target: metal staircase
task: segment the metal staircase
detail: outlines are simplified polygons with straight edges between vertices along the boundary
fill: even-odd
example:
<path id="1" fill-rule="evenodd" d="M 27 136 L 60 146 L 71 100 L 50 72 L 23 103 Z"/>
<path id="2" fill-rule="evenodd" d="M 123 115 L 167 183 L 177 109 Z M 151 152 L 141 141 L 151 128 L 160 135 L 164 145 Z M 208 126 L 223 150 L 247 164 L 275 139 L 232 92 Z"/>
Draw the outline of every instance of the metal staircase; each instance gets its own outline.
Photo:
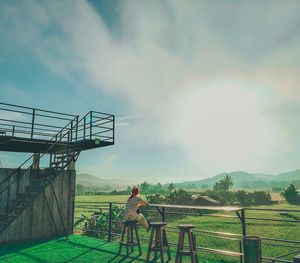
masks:
<path id="1" fill-rule="evenodd" d="M 64 224 L 62 218 L 61 209 L 58 202 L 53 183 L 54 179 L 68 168 L 79 156 L 81 151 L 112 145 L 114 144 L 114 123 L 115 119 L 114 115 L 92 111 L 88 113 L 81 119 L 77 116 L 8 104 L 0 103 L 0 137 L 0 151 L 27 152 L 34 153 L 29 158 L 0 182 L 0 198 L 2 195 L 2 200 L 0 200 L 0 234 L 37 198 L 42 195 L 45 197 L 45 191 L 48 186 L 52 187 L 59 211 L 62 224 Z M 9 118 L 3 118 L 1 112 L 11 112 L 21 114 L 30 115 L 31 122 Z M 38 116 L 44 118 L 53 119 L 68 120 L 67 124 L 62 127 L 53 124 L 36 122 Z M 48 167 L 40 169 L 39 166 L 40 161 L 46 161 L 49 163 Z M 73 118 L 67 119 L 66 116 L 72 116 Z M 67 236 L 67 232 L 64 225 L 65 235 Z M 53 214 L 51 216 L 54 224 Z M 26 187 L 24 182 L 27 182 Z"/>

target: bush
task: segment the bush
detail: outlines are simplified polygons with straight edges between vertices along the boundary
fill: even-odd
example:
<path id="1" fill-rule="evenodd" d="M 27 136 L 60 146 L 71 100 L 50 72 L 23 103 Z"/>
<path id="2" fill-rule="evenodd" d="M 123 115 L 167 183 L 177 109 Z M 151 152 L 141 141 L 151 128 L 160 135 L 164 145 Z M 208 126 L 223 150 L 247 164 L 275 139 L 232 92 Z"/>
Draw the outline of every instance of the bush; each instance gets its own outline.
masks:
<path id="1" fill-rule="evenodd" d="M 235 200 L 239 202 L 242 205 L 250 205 L 251 203 L 251 197 L 249 193 L 243 190 L 239 190 L 234 193 Z"/>
<path id="2" fill-rule="evenodd" d="M 284 197 L 287 202 L 292 204 L 296 204 L 300 203 L 300 197 L 298 192 L 297 191 L 296 187 L 292 184 L 290 186 L 283 190 L 280 194 Z"/>
<path id="3" fill-rule="evenodd" d="M 109 234 L 103 232 L 108 232 L 109 228 L 109 212 L 106 210 L 99 209 L 99 211 L 93 213 L 90 218 L 84 215 L 74 223 L 74 226 L 80 228 L 84 227 L 84 233 L 89 236 L 98 237 L 102 239 L 104 239 Z M 122 221 L 123 217 L 124 209 L 116 205 L 112 205 L 112 221 Z M 122 223 L 112 223 L 112 232 L 115 233 L 120 233 L 122 229 Z M 100 231 L 99 233 L 88 230 L 93 230 Z"/>
<path id="4" fill-rule="evenodd" d="M 149 195 L 146 196 L 146 198 L 149 203 L 156 204 L 162 204 L 166 202 L 165 197 L 161 195 L 158 192 L 157 194 Z"/>
<path id="5" fill-rule="evenodd" d="M 273 202 L 271 196 L 269 192 L 261 191 L 255 191 L 251 193 L 249 193 L 251 204 L 256 205 L 264 205 L 273 204 Z"/>
<path id="6" fill-rule="evenodd" d="M 193 200 L 192 195 L 192 194 L 182 189 L 178 189 L 180 190 L 175 190 L 173 191 L 169 194 L 165 196 L 166 202 L 166 203 L 170 204 L 187 205 L 191 204 Z"/>

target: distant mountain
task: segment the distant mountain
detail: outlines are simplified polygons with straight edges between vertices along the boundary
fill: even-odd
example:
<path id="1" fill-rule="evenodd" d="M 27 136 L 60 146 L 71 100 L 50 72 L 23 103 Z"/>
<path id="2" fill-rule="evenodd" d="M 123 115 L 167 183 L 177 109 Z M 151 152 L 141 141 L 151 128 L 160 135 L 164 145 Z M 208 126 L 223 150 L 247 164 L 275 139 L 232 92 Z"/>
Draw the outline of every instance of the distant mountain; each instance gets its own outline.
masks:
<path id="1" fill-rule="evenodd" d="M 77 174 L 76 177 L 76 184 L 82 184 L 83 186 L 90 187 L 99 187 L 103 189 L 104 188 L 107 186 L 107 188 L 111 189 L 115 189 L 119 190 L 120 189 L 125 189 L 123 188 L 128 186 L 126 185 L 130 185 L 133 183 L 132 182 L 127 180 L 113 179 L 105 179 L 101 178 L 88 174 L 83 173 L 81 174 Z"/>
<path id="2" fill-rule="evenodd" d="M 291 172 L 282 173 L 278 175 L 273 178 L 272 179 L 272 180 L 279 181 L 285 181 L 300 180 L 300 170 L 296 170 Z"/>
<path id="3" fill-rule="evenodd" d="M 204 187 L 212 188 L 215 183 L 221 179 L 226 175 L 232 176 L 233 182 L 233 188 L 262 188 L 269 187 L 272 181 L 279 182 L 287 182 L 291 183 L 294 180 L 300 180 L 300 170 L 295 170 L 295 171 L 283 173 L 276 175 L 272 175 L 260 173 L 253 174 L 241 171 L 238 171 L 226 173 L 221 173 L 213 177 L 200 180 L 192 181 L 188 181 L 174 184 L 176 187 L 189 188 L 206 188 Z"/>

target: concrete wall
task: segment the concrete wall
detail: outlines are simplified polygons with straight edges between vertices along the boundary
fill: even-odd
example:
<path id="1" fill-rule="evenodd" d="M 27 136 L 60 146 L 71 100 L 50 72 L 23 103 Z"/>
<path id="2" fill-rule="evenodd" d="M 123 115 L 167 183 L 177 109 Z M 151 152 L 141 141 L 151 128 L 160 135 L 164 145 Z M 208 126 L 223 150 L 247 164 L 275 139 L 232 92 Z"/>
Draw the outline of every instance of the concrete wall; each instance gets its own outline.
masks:
<path id="1" fill-rule="evenodd" d="M 28 206 L 11 225 L 0 234 L 0 244 L 23 241 L 40 240 L 64 235 L 64 230 L 57 205 L 51 185 L 49 185 L 45 191 L 46 201 L 43 194 L 41 194 L 35 199 L 33 203 Z M 62 215 L 65 226 L 67 230 L 68 234 L 72 234 L 73 230 L 74 209 L 75 193 L 75 186 L 76 170 L 68 170 L 57 176 L 53 182 L 58 201 L 62 210 Z M 27 186 L 29 182 L 28 174 L 26 174 L 21 178 L 20 191 L 25 193 L 25 186 Z M 0 197 L 0 214 L 2 214 L 6 205 L 6 193 L 4 192 Z M 0 182 L 9 174 L 11 173 L 13 169 L 4 169 L 0 169 Z M 12 188 L 10 193 L 13 197 L 15 194 L 15 188 Z M 54 224 L 50 214 L 52 214 L 54 218 Z M 49 209 L 47 205 L 47 201 L 49 205 Z"/>

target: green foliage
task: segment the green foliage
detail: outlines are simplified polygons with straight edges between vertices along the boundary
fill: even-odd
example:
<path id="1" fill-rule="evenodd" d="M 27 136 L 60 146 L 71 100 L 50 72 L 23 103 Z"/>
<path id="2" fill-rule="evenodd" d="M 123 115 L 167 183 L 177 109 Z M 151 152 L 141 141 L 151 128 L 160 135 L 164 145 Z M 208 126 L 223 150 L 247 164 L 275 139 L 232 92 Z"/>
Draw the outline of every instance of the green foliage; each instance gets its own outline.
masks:
<path id="1" fill-rule="evenodd" d="M 173 190 L 175 190 L 175 187 L 173 183 L 169 183 L 167 189 L 170 194 Z"/>
<path id="2" fill-rule="evenodd" d="M 166 200 L 167 203 L 172 204 L 190 204 L 192 201 L 193 200 L 192 196 L 193 195 L 188 192 L 182 189 L 178 189 L 180 190 L 175 190 L 170 193 L 169 194 L 165 196 Z"/>
<path id="3" fill-rule="evenodd" d="M 247 192 L 243 190 L 239 190 L 235 192 L 235 198 L 240 204 L 244 206 L 246 205 L 250 205 L 251 203 L 251 198 L 248 192 Z"/>
<path id="4" fill-rule="evenodd" d="M 109 195 L 129 195 L 131 191 L 130 190 L 129 194 L 127 190 L 123 191 L 120 191 L 114 190 L 110 192 Z"/>
<path id="5" fill-rule="evenodd" d="M 255 191 L 251 193 L 249 193 L 251 200 L 251 204 L 256 205 L 265 205 L 272 204 L 273 202 L 270 193 L 265 191 Z"/>
<path id="6" fill-rule="evenodd" d="M 164 196 L 163 196 L 159 194 L 155 194 L 146 196 L 147 199 L 149 203 L 153 203 L 158 204 L 158 203 L 175 204 L 187 205 L 192 203 L 193 200 L 192 195 L 192 194 L 182 189 L 178 189 L 180 190 L 174 190 L 168 194 Z"/>
<path id="7" fill-rule="evenodd" d="M 75 227 L 79 227 L 80 228 L 84 227 L 84 231 L 85 235 L 102 238 L 105 238 L 109 235 L 106 233 L 104 233 L 109 231 L 109 211 L 99 208 L 99 211 L 94 212 L 90 217 L 85 216 L 87 215 L 82 215 L 80 219 L 77 220 L 74 224 Z M 112 221 L 122 221 L 123 217 L 124 209 L 121 208 L 117 205 L 113 205 L 112 208 L 111 213 L 111 217 Z M 112 232 L 117 233 L 119 233 L 122 229 L 122 223 L 112 223 Z M 93 232 L 93 230 L 100 231 L 102 231 L 98 233 L 96 232 Z"/>
<path id="8" fill-rule="evenodd" d="M 233 186 L 232 177 L 227 175 L 222 178 L 222 179 L 215 183 L 214 187 L 212 188 L 216 191 L 222 192 L 226 192 L 230 190 L 229 189 Z"/>
<path id="9" fill-rule="evenodd" d="M 166 201 L 165 197 L 161 195 L 158 192 L 157 194 L 149 195 L 146 196 L 146 198 L 149 203 L 156 204 L 161 204 L 166 203 Z"/>
<path id="10" fill-rule="evenodd" d="M 300 197 L 298 192 L 297 191 L 296 187 L 292 184 L 289 185 L 291 186 L 289 186 L 280 193 L 280 195 L 284 197 L 287 202 L 291 204 L 296 204 L 300 203 Z"/>

